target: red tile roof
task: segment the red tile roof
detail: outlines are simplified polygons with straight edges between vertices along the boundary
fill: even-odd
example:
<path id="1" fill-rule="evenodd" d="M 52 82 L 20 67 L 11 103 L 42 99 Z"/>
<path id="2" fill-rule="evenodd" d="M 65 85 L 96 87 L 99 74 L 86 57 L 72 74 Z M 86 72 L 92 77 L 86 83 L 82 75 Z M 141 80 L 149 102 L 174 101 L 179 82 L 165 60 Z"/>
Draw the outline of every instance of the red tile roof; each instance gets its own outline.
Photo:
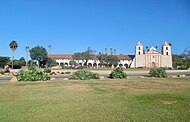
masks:
<path id="1" fill-rule="evenodd" d="M 168 43 L 166 42 L 162 45 L 165 46 L 172 46 Z"/>
<path id="2" fill-rule="evenodd" d="M 139 41 L 136 46 L 142 46 L 142 45 Z"/>
<path id="3" fill-rule="evenodd" d="M 131 60 L 131 59 L 128 55 L 124 55 L 120 54 L 121 55 L 115 55 L 117 56 L 119 60 Z"/>
<path id="4" fill-rule="evenodd" d="M 72 59 L 72 55 L 74 54 L 49 54 L 48 57 L 55 59 Z M 128 55 L 124 55 L 120 54 L 121 55 L 115 55 L 117 56 L 119 60 L 131 60 L 131 59 Z M 97 55 L 94 55 L 93 54 L 92 59 L 97 60 Z"/>
<path id="5" fill-rule="evenodd" d="M 55 59 L 72 59 L 72 54 L 49 54 L 48 57 Z"/>

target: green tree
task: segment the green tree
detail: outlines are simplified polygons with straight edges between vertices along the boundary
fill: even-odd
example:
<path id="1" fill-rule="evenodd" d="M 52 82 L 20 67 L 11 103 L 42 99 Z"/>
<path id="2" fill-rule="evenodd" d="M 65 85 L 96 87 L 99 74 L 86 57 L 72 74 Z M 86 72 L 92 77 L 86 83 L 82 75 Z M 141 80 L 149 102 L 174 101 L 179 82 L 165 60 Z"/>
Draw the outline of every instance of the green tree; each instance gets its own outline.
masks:
<path id="1" fill-rule="evenodd" d="M 10 42 L 9 46 L 12 51 L 12 68 L 13 70 L 13 65 L 14 57 L 14 53 L 18 46 L 18 43 L 15 41 L 11 41 L 13 42 Z"/>
<path id="2" fill-rule="evenodd" d="M 107 63 L 109 66 L 110 68 L 112 65 L 116 67 L 117 66 L 119 61 L 117 56 L 113 55 L 108 55 L 107 59 Z"/>
<path id="3" fill-rule="evenodd" d="M 78 65 L 79 64 L 79 60 L 83 60 L 83 58 L 82 53 L 78 52 L 74 53 L 72 56 L 72 58 L 74 61 L 78 61 Z"/>
<path id="4" fill-rule="evenodd" d="M 13 69 L 18 69 L 22 68 L 22 66 L 20 60 L 15 60 L 17 59 L 14 60 Z M 9 67 L 12 66 L 12 62 L 10 62 L 8 63 Z"/>
<path id="5" fill-rule="evenodd" d="M 22 56 L 19 60 L 21 66 L 25 66 L 26 64 L 25 58 L 23 57 Z"/>
<path id="6" fill-rule="evenodd" d="M 10 63 L 10 58 L 8 57 L 0 57 L 0 68 L 4 68 L 8 63 L 9 61 Z"/>
<path id="7" fill-rule="evenodd" d="M 57 62 L 53 59 L 48 57 L 46 60 L 46 66 L 48 67 L 57 66 Z"/>
<path id="8" fill-rule="evenodd" d="M 186 68 L 190 68 L 190 48 L 188 48 L 190 47 L 186 48 L 181 56 L 184 58 L 184 63 L 186 67 Z"/>
<path id="9" fill-rule="evenodd" d="M 188 60 L 190 60 L 190 48 L 186 48 L 188 49 L 185 49 L 182 55 L 182 57 Z"/>
<path id="10" fill-rule="evenodd" d="M 106 66 L 108 59 L 107 61 L 108 56 L 105 54 L 99 54 L 97 57 L 100 62 L 100 66 Z"/>
<path id="11" fill-rule="evenodd" d="M 34 60 L 38 62 L 38 67 L 41 67 L 45 65 L 45 60 L 46 62 L 47 56 L 48 54 L 46 49 L 44 47 L 40 46 L 37 46 L 33 48 L 28 52 L 30 52 L 30 56 L 32 60 Z"/>
<path id="12" fill-rule="evenodd" d="M 172 57 L 172 61 L 173 65 L 172 63 L 173 67 L 174 68 L 178 68 L 176 67 L 180 66 L 184 65 L 184 60 L 182 56 L 177 54 L 173 54 Z"/>
<path id="13" fill-rule="evenodd" d="M 69 61 L 69 63 L 72 67 L 75 66 L 76 66 L 76 61 L 72 59 L 72 60 Z"/>
<path id="14" fill-rule="evenodd" d="M 92 59 L 92 55 L 90 53 L 86 52 L 82 52 L 82 57 L 84 58 L 81 58 L 85 61 L 84 65 L 87 66 L 87 64 L 88 60 Z"/>
<path id="15" fill-rule="evenodd" d="M 87 67 L 87 62 L 91 59 L 92 59 L 93 54 L 95 51 L 96 50 L 92 50 L 89 46 L 88 49 L 84 52 L 82 52 L 82 59 L 86 62 L 84 63 Z"/>

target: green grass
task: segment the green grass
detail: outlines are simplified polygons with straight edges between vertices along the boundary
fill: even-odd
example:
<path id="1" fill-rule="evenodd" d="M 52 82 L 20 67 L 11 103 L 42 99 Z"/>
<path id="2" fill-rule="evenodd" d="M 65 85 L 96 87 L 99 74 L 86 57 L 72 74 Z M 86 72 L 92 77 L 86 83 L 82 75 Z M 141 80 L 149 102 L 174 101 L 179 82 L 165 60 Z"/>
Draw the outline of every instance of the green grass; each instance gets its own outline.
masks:
<path id="1" fill-rule="evenodd" d="M 99 80 L 77 81 L 51 82 L 34 82 L 10 84 L 0 84 L 0 122 L 24 122 L 28 121 L 33 122 L 45 122 L 49 121 L 56 122 L 58 121 L 63 122 L 120 122 L 128 121 L 151 122 L 188 122 L 190 117 L 190 78 L 181 78 L 155 79 L 157 78 L 150 79 L 136 79 L 114 80 Z"/>

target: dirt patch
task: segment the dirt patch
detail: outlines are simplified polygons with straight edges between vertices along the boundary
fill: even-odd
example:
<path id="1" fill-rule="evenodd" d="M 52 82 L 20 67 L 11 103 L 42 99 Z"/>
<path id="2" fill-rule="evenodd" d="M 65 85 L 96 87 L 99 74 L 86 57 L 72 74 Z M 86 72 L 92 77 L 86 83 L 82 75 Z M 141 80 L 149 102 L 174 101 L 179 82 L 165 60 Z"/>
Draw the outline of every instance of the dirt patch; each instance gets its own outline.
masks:
<path id="1" fill-rule="evenodd" d="M 177 103 L 177 101 L 173 100 L 160 100 L 161 103 L 168 105 Z"/>

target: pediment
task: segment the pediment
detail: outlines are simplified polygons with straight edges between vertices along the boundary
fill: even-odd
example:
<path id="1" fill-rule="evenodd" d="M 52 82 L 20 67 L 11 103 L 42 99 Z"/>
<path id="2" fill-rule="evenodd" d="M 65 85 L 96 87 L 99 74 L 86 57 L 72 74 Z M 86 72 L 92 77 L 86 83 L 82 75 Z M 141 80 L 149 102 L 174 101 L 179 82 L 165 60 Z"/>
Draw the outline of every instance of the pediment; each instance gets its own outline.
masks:
<path id="1" fill-rule="evenodd" d="M 161 53 L 155 50 L 150 50 L 145 53 L 150 54 L 159 54 Z"/>

